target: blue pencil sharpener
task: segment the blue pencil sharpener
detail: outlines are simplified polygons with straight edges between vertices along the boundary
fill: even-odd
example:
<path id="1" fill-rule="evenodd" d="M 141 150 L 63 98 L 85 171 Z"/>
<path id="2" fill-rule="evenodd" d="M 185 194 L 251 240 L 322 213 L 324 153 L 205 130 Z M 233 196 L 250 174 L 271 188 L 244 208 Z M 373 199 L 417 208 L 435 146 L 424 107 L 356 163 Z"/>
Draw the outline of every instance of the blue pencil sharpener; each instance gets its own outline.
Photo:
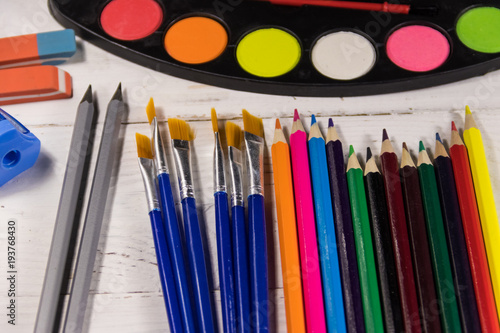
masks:
<path id="1" fill-rule="evenodd" d="M 18 121 L 0 108 L 0 187 L 16 176 L 32 167 L 38 158 L 40 150 L 40 140 Z"/>

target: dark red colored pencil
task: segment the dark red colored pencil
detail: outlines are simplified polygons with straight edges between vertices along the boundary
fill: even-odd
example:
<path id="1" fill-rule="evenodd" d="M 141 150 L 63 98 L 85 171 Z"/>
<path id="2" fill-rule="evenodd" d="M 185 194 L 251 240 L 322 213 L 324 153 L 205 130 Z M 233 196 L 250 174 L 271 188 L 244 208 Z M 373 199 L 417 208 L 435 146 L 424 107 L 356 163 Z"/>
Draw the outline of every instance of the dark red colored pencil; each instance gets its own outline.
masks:
<path id="1" fill-rule="evenodd" d="M 415 273 L 417 292 L 419 303 L 423 331 L 429 333 L 441 332 L 441 328 L 439 315 L 437 311 L 438 307 L 431 260 L 421 194 L 419 180 L 418 171 L 413 161 L 405 144 L 403 144 L 403 148 L 400 173 L 404 201 L 405 205 L 410 241 Z"/>
<path id="2" fill-rule="evenodd" d="M 347 329 L 349 333 L 365 332 L 362 303 L 357 262 L 353 227 L 350 206 L 346 174 L 342 144 L 334 127 L 332 119 L 330 119 L 327 137 L 326 150 L 328 164 L 330 185 L 334 211 L 334 222 L 336 231 L 339 261 L 344 301 L 344 307 L 346 318 Z"/>
<path id="3" fill-rule="evenodd" d="M 380 158 L 388 209 L 390 225 L 396 265 L 402 310 L 405 326 L 406 333 L 415 332 L 421 332 L 421 324 L 418 305 L 415 282 L 407 229 L 399 171 L 398 159 L 394 151 L 385 129 L 383 130 L 383 140 Z"/>

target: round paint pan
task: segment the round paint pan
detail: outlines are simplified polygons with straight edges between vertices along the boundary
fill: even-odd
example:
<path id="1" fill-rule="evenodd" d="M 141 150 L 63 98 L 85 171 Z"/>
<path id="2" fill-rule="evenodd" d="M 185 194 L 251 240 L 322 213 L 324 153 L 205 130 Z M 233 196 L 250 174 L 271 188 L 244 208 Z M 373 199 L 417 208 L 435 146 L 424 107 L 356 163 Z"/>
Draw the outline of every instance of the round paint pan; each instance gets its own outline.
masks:
<path id="1" fill-rule="evenodd" d="M 147 37 L 154 33 L 160 26 L 163 20 L 163 10 L 159 3 L 153 0 L 113 0 L 107 4 L 101 12 L 100 21 L 101 26 L 104 32 L 110 36 L 117 39 L 127 41 L 132 41 L 142 39 Z"/>
<path id="2" fill-rule="evenodd" d="M 500 52 L 500 9 L 495 7 L 474 7 L 465 11 L 458 19 L 456 25 L 456 32 L 458 37 L 463 44 L 472 50 L 484 53 L 496 53 Z"/>
<path id="3" fill-rule="evenodd" d="M 312 47 L 311 56 L 311 62 L 318 72 L 327 77 L 337 80 L 352 80 L 360 77 L 368 73 L 373 67 L 377 58 L 377 53 L 373 44 L 369 39 L 357 32 L 353 31 L 335 31 L 326 34 L 318 38 Z"/>
<path id="4" fill-rule="evenodd" d="M 177 61 L 188 64 L 200 64 L 209 62 L 217 58 L 223 53 L 227 46 L 228 40 L 228 34 L 226 28 L 217 20 L 213 18 L 205 16 L 190 16 L 178 20 L 171 25 L 167 30 L 164 39 L 164 47 L 168 54 Z"/>
<path id="5" fill-rule="evenodd" d="M 439 31 L 438 29 L 430 26 L 417 24 L 403 26 L 395 29 L 389 36 L 386 43 L 386 51 L 389 58 L 394 64 L 406 70 L 416 72 L 426 72 L 431 71 L 441 66 L 449 57 L 451 50 L 449 39 L 445 36 L 444 32 Z"/>
<path id="6" fill-rule="evenodd" d="M 299 62 L 302 51 L 301 46 L 297 38 L 291 33 L 281 28 L 273 27 L 267 27 L 254 30 L 243 36 L 237 45 L 236 50 L 236 59 L 241 68 L 252 75 L 269 78 L 283 75 L 293 70 Z"/>

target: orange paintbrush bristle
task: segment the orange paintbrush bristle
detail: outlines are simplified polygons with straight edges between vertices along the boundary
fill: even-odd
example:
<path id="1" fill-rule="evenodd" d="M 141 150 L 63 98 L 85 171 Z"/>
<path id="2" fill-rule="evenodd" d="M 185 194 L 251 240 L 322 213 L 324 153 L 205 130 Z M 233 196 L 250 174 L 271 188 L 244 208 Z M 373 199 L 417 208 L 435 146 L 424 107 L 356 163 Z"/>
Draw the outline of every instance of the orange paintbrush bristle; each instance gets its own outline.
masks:
<path id="1" fill-rule="evenodd" d="M 153 98 L 151 97 L 146 108 L 147 117 L 148 117 L 149 124 L 151 124 L 153 119 L 156 117 L 156 113 L 155 109 L 154 102 Z"/>
<path id="2" fill-rule="evenodd" d="M 140 134 L 141 133 L 136 133 L 137 151 L 139 159 L 140 158 L 146 158 L 151 159 L 154 157 L 153 156 L 150 139 L 148 136 Z"/>
<path id="3" fill-rule="evenodd" d="M 262 119 L 252 115 L 247 111 L 243 109 L 243 115 L 244 129 L 245 131 L 260 137 L 263 137 L 264 135 L 263 123 Z"/>
<path id="4" fill-rule="evenodd" d="M 169 118 L 168 121 L 168 125 L 170 133 L 171 139 L 176 140 L 183 140 L 190 141 L 194 139 L 194 133 L 188 124 L 183 120 L 175 118 Z"/>
<path id="5" fill-rule="evenodd" d="M 211 118 L 213 131 L 214 133 L 219 132 L 218 125 L 218 121 L 216 112 L 215 108 L 212 108 L 211 111 Z"/>
<path id="6" fill-rule="evenodd" d="M 236 148 L 237 149 L 241 149 L 241 145 L 242 135 L 241 127 L 232 122 L 228 121 L 226 124 L 226 134 L 227 142 L 228 146 L 232 146 Z"/>

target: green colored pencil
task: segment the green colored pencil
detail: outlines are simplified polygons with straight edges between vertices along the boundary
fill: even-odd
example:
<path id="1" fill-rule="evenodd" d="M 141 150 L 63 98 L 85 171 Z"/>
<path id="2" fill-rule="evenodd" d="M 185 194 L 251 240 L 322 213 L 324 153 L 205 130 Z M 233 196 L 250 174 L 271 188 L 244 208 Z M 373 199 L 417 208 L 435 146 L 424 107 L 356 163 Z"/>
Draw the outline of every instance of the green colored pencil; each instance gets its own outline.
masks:
<path id="1" fill-rule="evenodd" d="M 366 332 L 383 332 L 384 330 L 379 292 L 378 288 L 376 268 L 368 210 L 364 185 L 363 172 L 355 153 L 352 144 L 350 147 L 347 169 L 347 178 L 351 208 L 355 241 L 362 299 L 364 317 Z"/>
<path id="2" fill-rule="evenodd" d="M 426 223 L 435 282 L 440 311 L 439 310 L 443 332 L 457 333 L 462 332 L 455 291 L 451 269 L 450 260 L 445 234 L 444 225 L 438 192 L 434 167 L 429 158 L 429 157 L 421 140 L 419 146 L 418 169 Z"/>

